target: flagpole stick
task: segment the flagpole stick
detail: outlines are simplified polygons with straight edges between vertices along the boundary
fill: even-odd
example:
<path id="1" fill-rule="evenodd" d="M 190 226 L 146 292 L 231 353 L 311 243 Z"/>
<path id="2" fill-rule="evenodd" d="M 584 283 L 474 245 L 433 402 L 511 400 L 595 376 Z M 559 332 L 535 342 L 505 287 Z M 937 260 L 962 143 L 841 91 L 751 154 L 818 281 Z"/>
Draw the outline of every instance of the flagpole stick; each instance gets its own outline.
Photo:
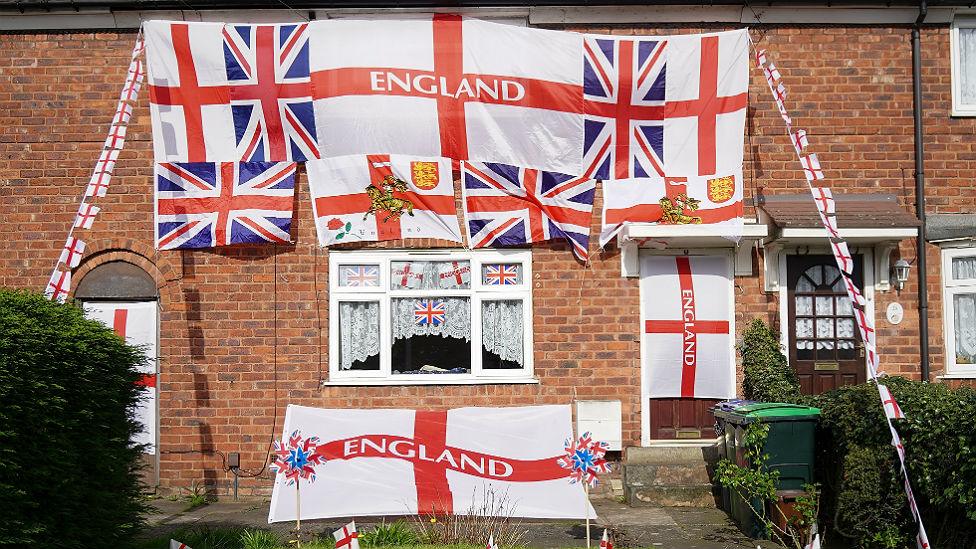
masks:
<path id="1" fill-rule="evenodd" d="M 297 512 L 296 517 L 296 530 L 297 546 L 301 548 L 301 538 L 300 534 L 301 522 L 301 509 L 300 486 L 300 479 L 296 479 L 296 508 Z"/>
<path id="2" fill-rule="evenodd" d="M 584 482 L 584 486 L 585 498 L 584 502 L 586 522 L 586 541 L 587 549 L 590 549 L 591 545 L 591 541 L 590 540 L 591 536 L 590 527 L 590 517 L 588 512 L 589 508 L 589 483 Z"/>

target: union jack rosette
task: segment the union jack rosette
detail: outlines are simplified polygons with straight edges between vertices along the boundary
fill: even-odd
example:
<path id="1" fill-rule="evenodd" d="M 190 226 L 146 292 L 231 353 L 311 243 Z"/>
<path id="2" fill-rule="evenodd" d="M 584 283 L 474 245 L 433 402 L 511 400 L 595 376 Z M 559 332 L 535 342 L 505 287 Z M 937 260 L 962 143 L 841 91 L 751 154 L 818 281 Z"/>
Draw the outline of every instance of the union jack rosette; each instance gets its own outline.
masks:
<path id="1" fill-rule="evenodd" d="M 565 455 L 557 459 L 558 465 L 570 471 L 570 481 L 573 485 L 577 482 L 586 483 L 591 487 L 597 486 L 598 480 L 598 474 L 610 473 L 610 465 L 604 457 L 609 447 L 608 443 L 595 441 L 591 437 L 590 433 L 586 432 L 575 441 L 565 440 Z"/>
<path id="2" fill-rule="evenodd" d="M 299 430 L 295 430 L 287 440 L 274 440 L 275 459 L 270 468 L 273 473 L 284 475 L 289 486 L 301 479 L 311 482 L 315 480 L 315 467 L 326 462 L 323 455 L 315 453 L 320 441 L 318 437 L 303 438 Z"/>

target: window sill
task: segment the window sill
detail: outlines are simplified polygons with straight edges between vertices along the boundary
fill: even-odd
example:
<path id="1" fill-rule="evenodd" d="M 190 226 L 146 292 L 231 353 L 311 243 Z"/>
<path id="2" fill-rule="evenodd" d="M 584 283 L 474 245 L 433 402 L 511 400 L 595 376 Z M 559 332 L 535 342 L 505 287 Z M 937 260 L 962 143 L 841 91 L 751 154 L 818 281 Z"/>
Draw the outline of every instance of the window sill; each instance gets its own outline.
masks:
<path id="1" fill-rule="evenodd" d="M 495 385 L 540 384 L 539 378 L 511 377 L 461 377 L 454 379 L 444 379 L 448 374 L 441 375 L 421 376 L 412 376 L 408 379 L 388 378 L 355 378 L 322 380 L 321 387 L 334 386 L 400 386 L 423 385 Z"/>
<path id="2" fill-rule="evenodd" d="M 952 372 L 937 376 L 937 380 L 970 379 L 976 379 L 976 371 L 971 371 L 969 372 Z"/>

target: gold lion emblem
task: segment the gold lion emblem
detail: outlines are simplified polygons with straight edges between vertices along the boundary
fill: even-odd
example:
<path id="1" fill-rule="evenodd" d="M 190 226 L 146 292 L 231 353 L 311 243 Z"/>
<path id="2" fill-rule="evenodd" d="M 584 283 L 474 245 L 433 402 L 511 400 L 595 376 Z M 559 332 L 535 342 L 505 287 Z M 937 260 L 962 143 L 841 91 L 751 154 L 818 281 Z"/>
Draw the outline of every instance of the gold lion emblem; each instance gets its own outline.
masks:
<path id="1" fill-rule="evenodd" d="M 398 219 L 405 213 L 414 217 L 413 209 L 414 205 L 409 199 L 394 197 L 394 190 L 403 193 L 409 191 L 406 182 L 392 175 L 387 175 L 381 182 L 381 188 L 372 184 L 366 187 L 365 191 L 372 203 L 364 216 L 364 220 L 371 214 L 375 215 L 383 210 L 390 213 L 382 220 L 383 223 Z"/>
<path id="2" fill-rule="evenodd" d="M 702 224 L 702 218 L 685 214 L 685 210 L 692 212 L 700 208 L 700 200 L 688 197 L 686 193 L 680 193 L 672 199 L 666 196 L 658 200 L 662 210 L 662 216 L 660 222 L 664 224 Z"/>
<path id="3" fill-rule="evenodd" d="M 411 178 L 414 185 L 423 190 L 430 190 L 437 186 L 439 179 L 439 166 L 437 162 L 425 161 L 411 161 Z"/>
<path id="4" fill-rule="evenodd" d="M 721 203 L 729 200 L 735 195 L 735 175 L 726 176 L 707 180 L 707 195 L 709 200 L 714 203 Z"/>

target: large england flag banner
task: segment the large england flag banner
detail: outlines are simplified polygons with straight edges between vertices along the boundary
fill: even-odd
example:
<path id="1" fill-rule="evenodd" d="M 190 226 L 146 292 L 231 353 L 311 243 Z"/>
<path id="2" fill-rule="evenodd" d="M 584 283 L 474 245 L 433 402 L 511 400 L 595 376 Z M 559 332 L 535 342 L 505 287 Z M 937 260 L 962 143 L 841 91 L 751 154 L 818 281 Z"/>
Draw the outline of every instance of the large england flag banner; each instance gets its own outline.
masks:
<path id="1" fill-rule="evenodd" d="M 710 398 L 727 399 L 735 396 L 734 363 L 732 325 L 732 273 L 730 257 L 722 256 L 671 256 L 647 254 L 640 258 L 642 312 L 641 316 L 642 366 L 646 396 L 653 398 Z"/>
<path id="2" fill-rule="evenodd" d="M 158 307 L 156 302 L 86 302 L 84 306 L 85 316 L 98 321 L 110 328 L 129 345 L 140 347 L 149 358 L 148 362 L 140 366 L 140 371 L 144 376 L 137 382 L 142 388 L 139 402 L 135 410 L 135 418 L 143 428 L 131 438 L 134 443 L 146 445 L 146 453 L 155 454 L 156 435 L 157 385 L 157 322 Z"/>
<path id="3" fill-rule="evenodd" d="M 670 177 L 648 177 L 628 179 L 608 180 L 603 182 L 604 200 L 600 246 L 603 247 L 618 234 L 623 227 L 630 223 L 645 223 L 706 225 L 714 229 L 713 233 L 737 240 L 741 235 L 743 223 L 743 187 L 741 164 L 735 169 L 710 176 Z"/>
<path id="4" fill-rule="evenodd" d="M 448 14 L 435 14 L 431 18 L 404 20 L 337 20 L 310 23 L 312 84 L 320 147 L 323 156 L 387 153 L 448 157 L 457 160 L 490 161 L 573 174 L 580 174 L 583 129 L 582 104 L 581 36 L 577 34 L 491 23 Z"/>
<path id="5" fill-rule="evenodd" d="M 671 176 L 708 176 L 732 169 L 742 164 L 744 127 L 747 106 L 749 45 L 748 31 L 744 29 L 717 33 L 676 36 L 668 36 L 667 57 L 666 104 L 664 126 L 664 152 L 665 174 Z"/>
<path id="6" fill-rule="evenodd" d="M 564 442 L 573 438 L 570 407 L 563 405 L 499 408 L 463 408 L 435 411 L 396 409 L 323 409 L 288 405 L 283 432 L 286 436 L 297 429 L 321 439 L 317 451 L 325 455 L 325 463 L 316 467 L 316 482 L 301 485 L 301 519 L 359 516 L 461 514 L 475 513 L 487 503 L 500 503 L 510 516 L 541 518 L 583 518 L 596 516 L 580 485 L 568 482 L 569 471 L 559 466 L 556 460 L 565 453 Z M 288 486 L 283 475 L 276 476 L 268 522 L 296 520 L 295 486 Z"/>
<path id="7" fill-rule="evenodd" d="M 461 242 L 450 160 L 436 157 L 418 157 L 399 155 L 351 155 L 312 161 L 306 163 L 319 242 L 321 246 L 358 241 L 378 241 L 411 238 L 432 238 Z"/>

